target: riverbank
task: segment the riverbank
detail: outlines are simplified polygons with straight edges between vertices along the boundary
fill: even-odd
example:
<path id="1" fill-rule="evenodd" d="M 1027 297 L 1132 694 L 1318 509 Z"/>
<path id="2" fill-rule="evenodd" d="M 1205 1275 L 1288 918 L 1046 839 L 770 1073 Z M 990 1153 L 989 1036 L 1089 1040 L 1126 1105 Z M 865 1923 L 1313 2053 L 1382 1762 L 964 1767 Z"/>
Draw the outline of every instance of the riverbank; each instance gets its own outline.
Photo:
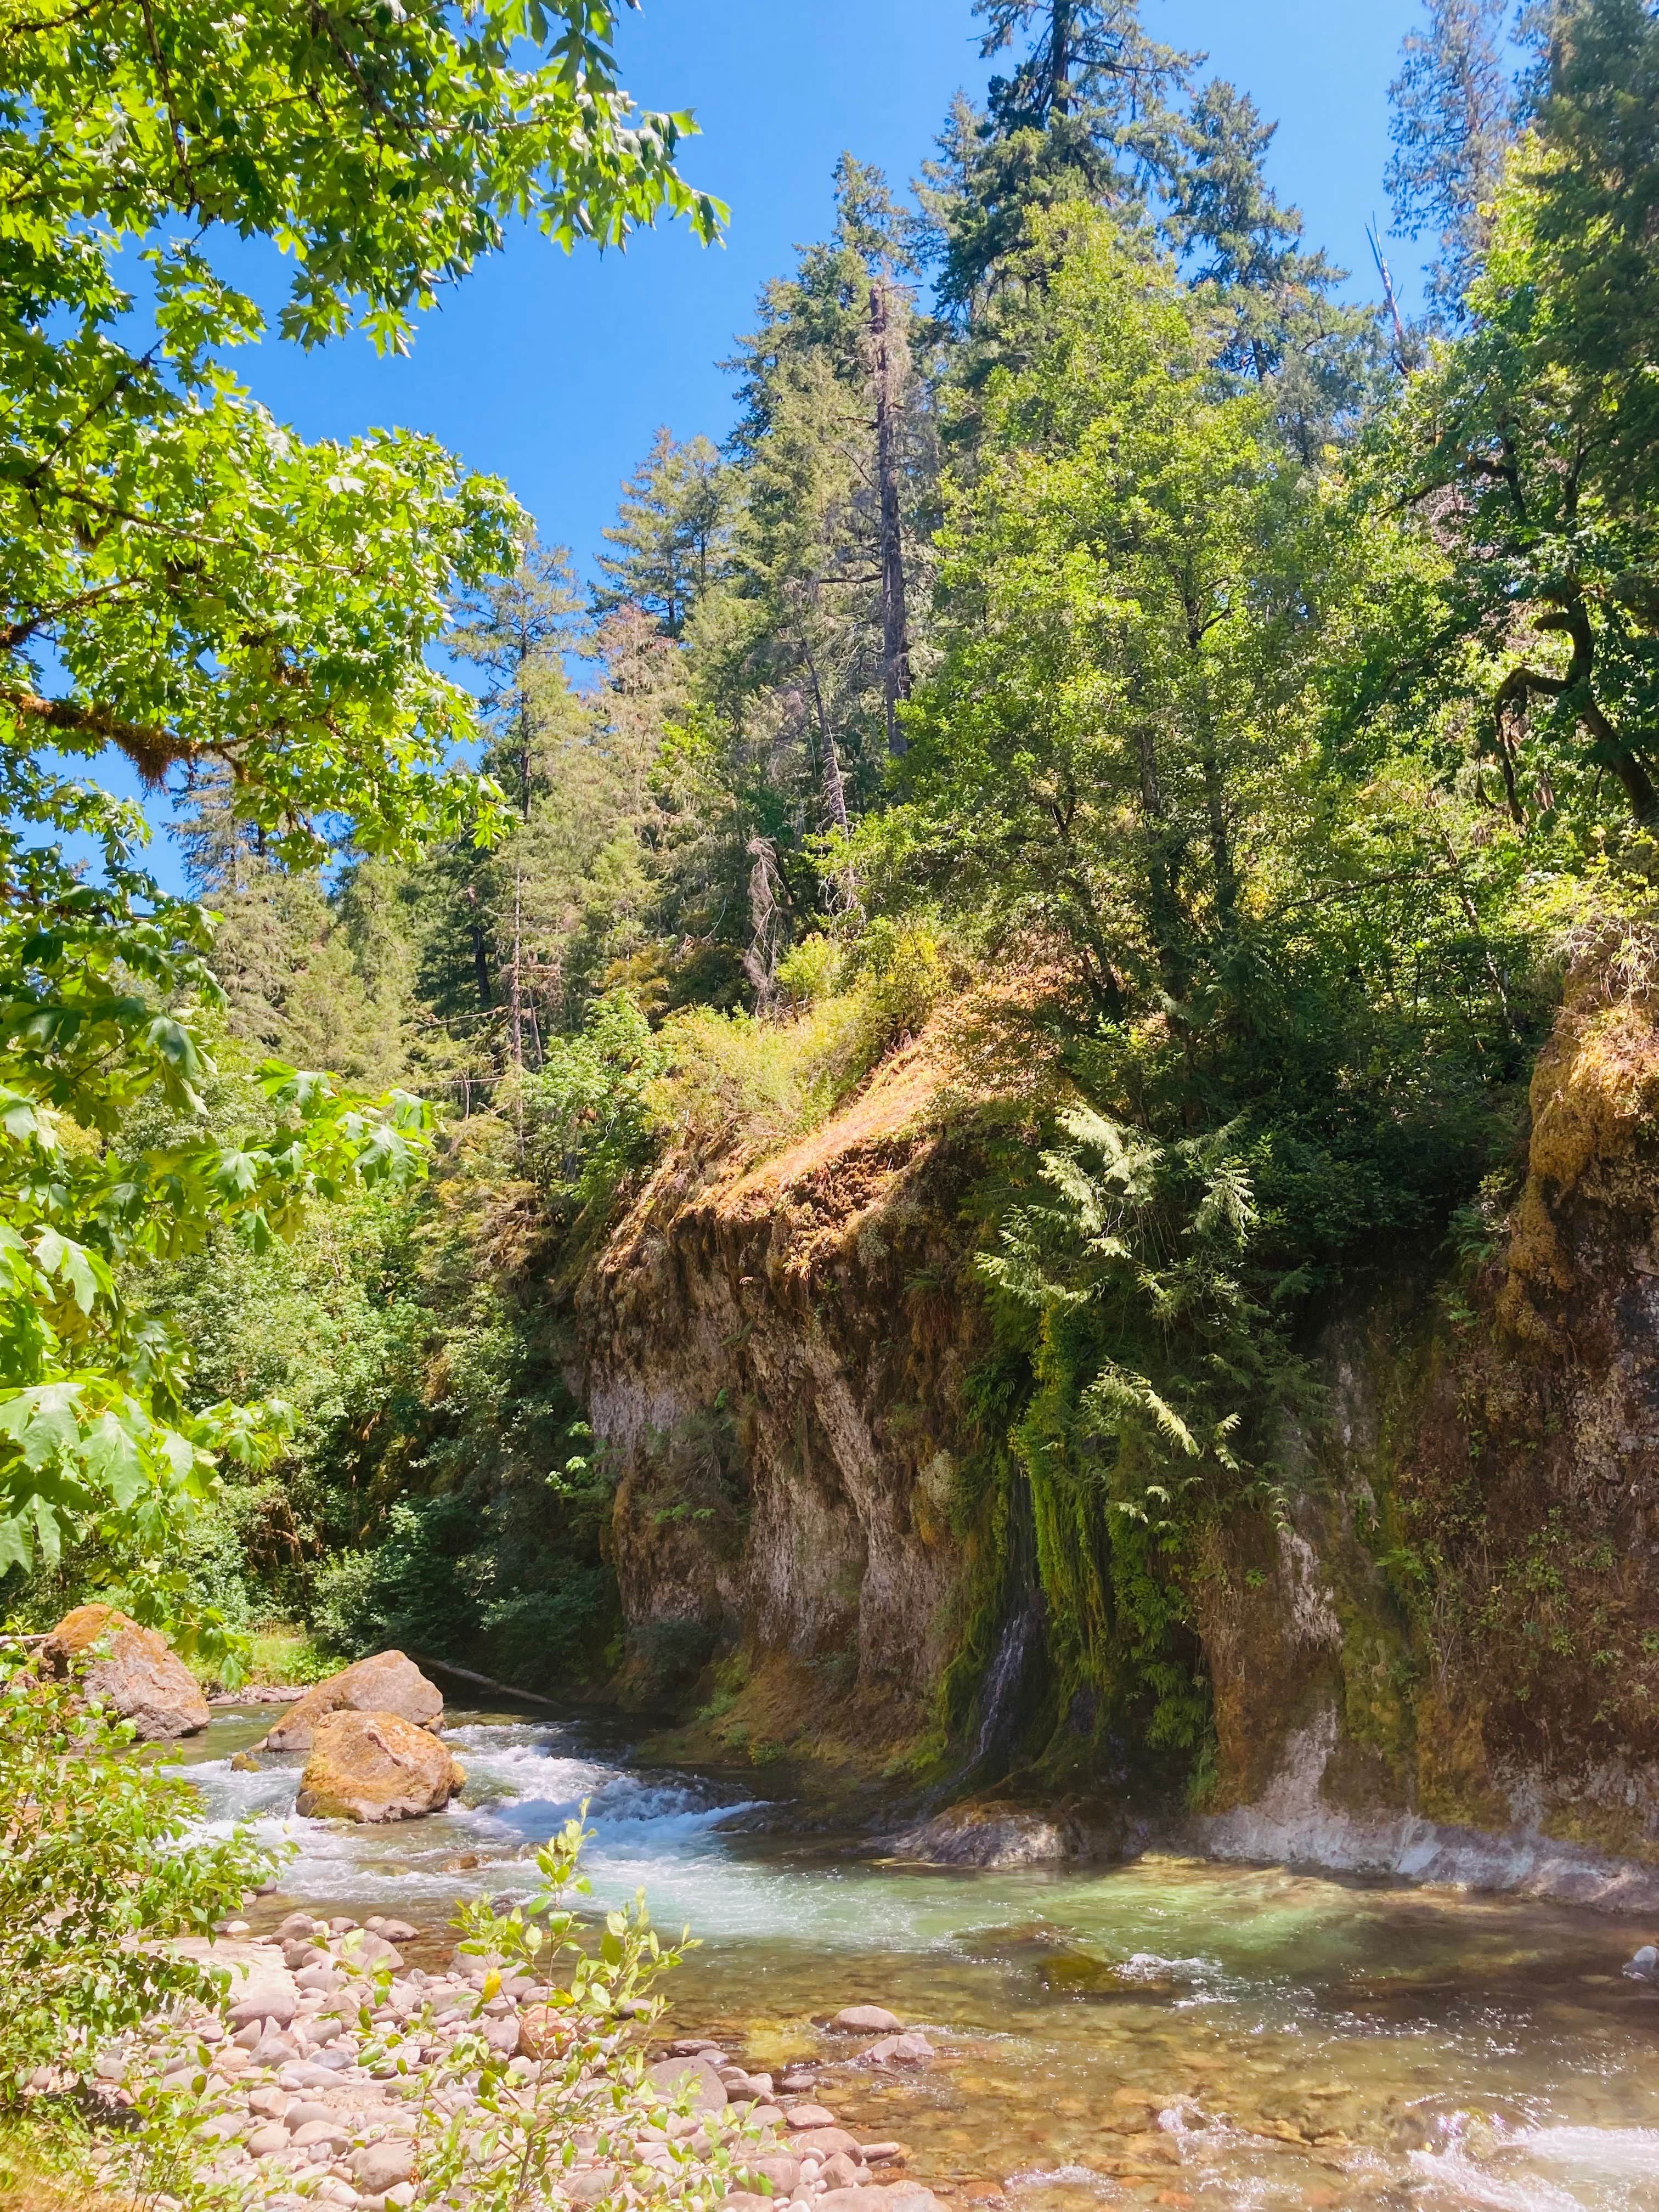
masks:
<path id="1" fill-rule="evenodd" d="M 438 1935 L 375 1915 L 372 1926 L 291 1912 L 266 1941 L 239 1921 L 214 1940 L 182 1940 L 174 1948 L 228 1978 L 220 2005 L 187 2007 L 101 2052 L 97 2077 L 112 2118 L 135 2112 L 146 2126 L 161 2118 L 156 2099 L 169 2097 L 198 2147 L 195 2188 L 232 2187 L 270 2212 L 294 2212 L 313 2200 L 353 2212 L 403 2212 L 464 2146 L 482 2194 L 493 2171 L 521 2154 L 526 2129 L 557 2130 L 559 2191 L 571 2206 L 656 2202 L 665 2189 L 750 2212 L 769 2200 L 811 2212 L 941 2212 L 936 2199 L 906 2174 L 909 2148 L 896 2139 L 864 2139 L 816 2098 L 821 2070 L 808 2058 L 772 2074 L 750 2072 L 711 2039 L 653 2036 L 649 2029 L 600 2019 L 588 2063 L 570 2058 L 580 2008 L 550 2008 L 548 1984 L 461 1948 L 428 1972 L 401 1948 L 441 1948 Z M 878 2007 L 846 2010 L 827 2027 L 865 2068 L 927 2065 L 934 2055 L 929 2042 Z M 126 2148 L 112 2140 L 94 2160 L 102 2177 L 125 2172 Z"/>
<path id="2" fill-rule="evenodd" d="M 1650 1924 L 1537 1901 L 1164 1856 L 1120 1865 L 951 1869 L 897 1856 L 793 1800 L 775 1769 L 744 1775 L 637 1764 L 615 1722 L 562 1723 L 477 1709 L 450 1711 L 445 1735 L 469 1771 L 466 1787 L 444 1814 L 382 1830 L 297 1818 L 298 1760 L 238 1772 L 230 1759 L 269 1725 L 268 1711 L 221 1715 L 185 1754 L 216 1830 L 246 1815 L 265 1839 L 298 1846 L 280 1889 L 246 1916 L 261 1936 L 296 1909 L 357 1918 L 391 1914 L 421 1931 L 403 1955 L 432 1974 L 451 1961 L 450 1915 L 471 1897 L 528 1898 L 536 1883 L 532 1854 L 586 1800 L 594 1911 L 619 1906 L 643 1887 L 659 1928 L 700 1942 L 664 1984 L 663 2041 L 706 2039 L 753 2078 L 809 2062 L 820 2101 L 859 2142 L 900 2142 L 911 2154 L 902 2171 L 951 2207 L 1006 2203 L 1012 2212 L 1085 2212 L 1184 2198 L 1214 2212 L 1339 2212 L 1372 2202 L 1449 2212 L 1500 2201 L 1513 2212 L 1655 2212 L 1648 2177 L 1659 2167 L 1658 1995 L 1621 1973 Z M 863 1996 L 925 2033 L 933 2056 L 922 2066 L 872 2066 L 823 2021 Z"/>

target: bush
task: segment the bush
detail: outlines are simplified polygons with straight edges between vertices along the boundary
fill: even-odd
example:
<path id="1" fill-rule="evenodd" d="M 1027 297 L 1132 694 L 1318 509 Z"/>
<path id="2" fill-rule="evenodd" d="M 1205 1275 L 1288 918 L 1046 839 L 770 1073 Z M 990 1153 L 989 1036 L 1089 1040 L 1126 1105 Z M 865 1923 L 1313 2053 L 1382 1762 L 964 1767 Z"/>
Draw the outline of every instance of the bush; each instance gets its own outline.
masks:
<path id="1" fill-rule="evenodd" d="M 52 2064 L 85 2079 L 104 2044 L 183 1997 L 214 2001 L 228 1978 L 157 1948 L 161 1938 L 206 1934 L 276 1869 L 245 1830 L 212 1844 L 185 1843 L 200 1805 L 185 1781 L 130 1751 L 131 1728 L 79 1704 L 70 1686 L 39 1677 L 17 1644 L 0 1644 L 0 2104 L 15 2104 L 33 2070 Z"/>
<path id="2" fill-rule="evenodd" d="M 663 1052 L 640 1007 L 628 994 L 618 991 L 595 1002 L 579 1036 L 550 1040 L 543 1068 L 524 1079 L 526 1164 L 536 1183 L 551 1197 L 580 1205 L 607 1199 L 623 1176 L 650 1152 L 651 1123 L 646 1101 L 649 1086 L 660 1070 Z"/>
<path id="3" fill-rule="evenodd" d="M 775 984 L 789 1003 L 797 1008 L 813 1006 L 834 994 L 840 984 L 843 964 L 841 951 L 821 933 L 813 933 L 793 946 L 777 965 Z"/>
<path id="4" fill-rule="evenodd" d="M 400 1503 L 390 1510 L 382 1540 L 374 1549 L 345 1551 L 327 1562 L 317 1576 L 311 1625 L 323 1643 L 352 1657 L 393 1646 L 437 1656 L 465 1655 L 476 1645 L 481 1626 L 479 1601 L 461 1565 L 477 1534 L 477 1513 L 459 1498 L 446 1497 Z"/>

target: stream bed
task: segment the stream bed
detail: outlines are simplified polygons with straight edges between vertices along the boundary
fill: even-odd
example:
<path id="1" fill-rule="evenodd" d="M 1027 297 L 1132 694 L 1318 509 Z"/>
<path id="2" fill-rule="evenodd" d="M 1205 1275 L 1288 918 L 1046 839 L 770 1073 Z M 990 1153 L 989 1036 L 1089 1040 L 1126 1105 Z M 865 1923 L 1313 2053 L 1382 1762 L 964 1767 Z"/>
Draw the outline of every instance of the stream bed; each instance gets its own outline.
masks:
<path id="1" fill-rule="evenodd" d="M 381 1829 L 299 1820 L 293 1809 L 300 1760 L 239 1772 L 229 1763 L 270 1724 L 270 1709 L 228 1710 L 185 1753 L 210 1826 L 251 1818 L 265 1838 L 298 1845 L 278 1892 L 248 1916 L 258 1931 L 296 1907 L 406 1918 L 444 1952 L 447 1917 L 465 1895 L 530 1893 L 537 1880 L 529 1853 L 588 1799 L 588 1871 L 599 1908 L 645 1888 L 658 1927 L 701 1941 L 669 1985 L 669 2032 L 713 2035 L 756 2069 L 809 2056 L 821 2067 L 822 2094 L 864 2138 L 897 2137 L 911 2147 L 910 2172 L 957 2205 L 1003 2201 L 1015 2212 L 1087 2212 L 1119 2203 L 1204 2208 L 1204 2212 L 1345 2212 L 1363 2206 L 1433 2212 L 1659 2212 L 1659 1989 L 1624 1978 L 1622 1962 L 1656 1932 L 1639 1923 L 1522 1900 L 1165 1858 L 1060 1872 L 945 1870 L 875 1858 L 866 1837 L 826 1837 L 764 1785 L 637 1768 L 583 1726 L 452 1709 L 446 1735 L 470 1776 L 463 1798 L 434 1819 Z M 861 2067 L 813 2022 L 857 2001 L 883 2004 L 927 2031 L 939 2054 L 928 2068 L 888 2072 Z"/>

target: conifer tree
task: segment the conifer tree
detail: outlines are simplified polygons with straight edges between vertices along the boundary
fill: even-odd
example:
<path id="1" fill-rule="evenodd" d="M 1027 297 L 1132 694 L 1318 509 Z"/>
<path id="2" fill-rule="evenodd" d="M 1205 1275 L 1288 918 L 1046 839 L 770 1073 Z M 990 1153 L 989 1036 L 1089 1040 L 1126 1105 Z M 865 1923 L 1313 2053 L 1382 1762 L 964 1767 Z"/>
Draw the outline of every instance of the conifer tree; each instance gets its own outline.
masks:
<path id="1" fill-rule="evenodd" d="M 975 12 L 987 20 L 980 52 L 988 59 L 1006 50 L 1018 52 L 1011 75 L 992 78 L 983 114 L 961 103 L 951 111 L 936 161 L 925 165 L 919 190 L 929 252 L 939 267 L 939 306 L 957 321 L 974 321 L 997 288 L 998 270 L 1024 240 L 1034 212 L 1072 200 L 1134 208 L 1166 198 L 1184 160 L 1178 105 L 1200 57 L 1152 40 L 1141 26 L 1139 0 L 977 0 Z"/>
<path id="2" fill-rule="evenodd" d="M 713 443 L 701 436 L 678 443 L 665 426 L 659 429 L 647 459 L 624 485 L 617 522 L 600 534 L 617 551 L 599 556 L 597 564 L 606 581 L 592 593 L 593 611 L 601 615 L 629 604 L 640 605 L 658 620 L 665 635 L 678 640 L 697 601 L 722 574 L 729 536 L 726 473 Z"/>
<path id="3" fill-rule="evenodd" d="M 1501 176 L 1504 149 L 1512 133 L 1514 101 L 1501 51 L 1509 0 L 1429 0 L 1428 23 L 1404 40 L 1402 69 L 1390 87 L 1393 154 L 1384 176 L 1393 205 L 1396 234 L 1415 240 L 1427 228 L 1438 234 L 1438 252 L 1428 276 L 1426 292 L 1436 312 L 1455 321 L 1461 318 L 1462 300 L 1482 260 L 1489 233 L 1489 210 Z"/>
<path id="4" fill-rule="evenodd" d="M 567 547 L 546 547 L 533 535 L 524 544 L 518 564 L 510 574 L 489 580 L 462 596 L 448 641 L 453 653 L 482 667 L 489 677 L 482 703 L 495 732 L 488 764 L 506 783 L 521 818 L 527 818 L 535 778 L 534 722 L 529 688 L 533 670 L 576 641 L 580 605 Z"/>
<path id="5" fill-rule="evenodd" d="M 1300 210 L 1282 206 L 1267 182 L 1264 162 L 1277 126 L 1263 122 L 1252 100 L 1224 80 L 1215 78 L 1196 97 L 1182 130 L 1188 159 L 1174 180 L 1164 227 L 1177 248 L 1190 282 L 1213 298 L 1226 319 L 1219 365 L 1259 383 L 1273 382 L 1278 416 L 1289 443 L 1310 464 L 1333 432 L 1353 422 L 1373 383 L 1380 353 L 1375 311 L 1342 304 L 1333 295 L 1348 273 L 1333 265 L 1325 253 L 1304 252 Z"/>

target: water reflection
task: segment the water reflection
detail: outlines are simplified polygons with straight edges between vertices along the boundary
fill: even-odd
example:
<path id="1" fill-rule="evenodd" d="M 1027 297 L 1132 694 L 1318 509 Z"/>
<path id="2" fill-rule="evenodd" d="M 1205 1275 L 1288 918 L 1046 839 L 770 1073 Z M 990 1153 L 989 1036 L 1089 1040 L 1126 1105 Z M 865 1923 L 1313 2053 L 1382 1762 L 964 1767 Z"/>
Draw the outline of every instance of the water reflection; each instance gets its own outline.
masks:
<path id="1" fill-rule="evenodd" d="M 192 1760 L 212 1823 L 246 1817 L 301 1845 L 270 1919 L 303 1902 L 362 1913 L 378 1908 L 437 1929 L 461 1895 L 530 1888 L 529 1852 L 588 1797 L 596 1905 L 646 1887 L 659 1925 L 690 1923 L 702 1942 L 676 1980 L 674 2024 L 740 2040 L 755 2064 L 817 2054 L 831 2100 L 864 2130 L 912 2144 L 915 2168 L 963 2203 L 1005 2196 L 1023 2212 L 1142 2203 L 1257 2212 L 1380 2206 L 1426 2212 L 1659 2212 L 1659 1990 L 1623 1978 L 1620 1964 L 1652 1930 L 1552 1905 L 1331 1881 L 1285 1870 L 1158 1861 L 1077 1873 L 955 1872 L 875 1862 L 858 1841 L 799 1832 L 788 1807 L 705 1777 L 637 1771 L 576 1729 L 479 1714 L 457 1716 L 449 1735 L 470 1775 L 465 1798 L 442 1816 L 388 1832 L 297 1820 L 291 1811 L 298 1764 L 238 1773 L 228 1759 L 262 1730 L 263 1717 L 220 1719 Z M 858 1997 L 881 2002 L 934 2033 L 945 2060 L 921 2075 L 889 2077 L 854 2065 L 813 2022 Z"/>

